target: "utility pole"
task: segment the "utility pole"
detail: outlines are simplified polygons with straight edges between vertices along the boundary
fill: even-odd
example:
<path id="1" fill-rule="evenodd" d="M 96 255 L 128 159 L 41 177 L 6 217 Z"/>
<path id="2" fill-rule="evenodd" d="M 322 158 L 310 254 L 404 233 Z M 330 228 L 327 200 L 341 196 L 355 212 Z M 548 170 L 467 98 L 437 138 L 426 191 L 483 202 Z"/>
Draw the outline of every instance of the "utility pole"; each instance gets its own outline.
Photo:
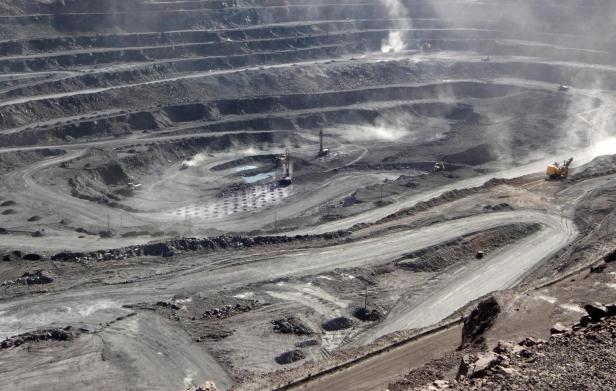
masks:
<path id="1" fill-rule="evenodd" d="M 324 152 L 323 137 L 323 132 L 322 128 L 319 132 L 320 147 L 319 151 L 319 155 L 322 156 L 323 156 Z"/>
<path id="2" fill-rule="evenodd" d="M 107 232 L 111 232 L 110 229 L 110 216 L 111 215 L 107 214 Z"/>
<path id="3" fill-rule="evenodd" d="M 366 284 L 365 290 L 365 294 L 364 307 L 367 312 L 367 308 L 368 292 L 368 287 Z"/>

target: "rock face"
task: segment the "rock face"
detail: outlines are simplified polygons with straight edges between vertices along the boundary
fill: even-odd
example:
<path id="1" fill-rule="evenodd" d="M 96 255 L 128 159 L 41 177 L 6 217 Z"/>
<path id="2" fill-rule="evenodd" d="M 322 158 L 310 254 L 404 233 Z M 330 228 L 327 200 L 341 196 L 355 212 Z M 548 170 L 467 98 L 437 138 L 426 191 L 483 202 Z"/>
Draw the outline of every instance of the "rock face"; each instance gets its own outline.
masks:
<path id="1" fill-rule="evenodd" d="M 493 325 L 501 310 L 497 301 L 494 297 L 490 297 L 480 303 L 465 320 L 462 332 L 462 341 L 460 347 L 466 346 L 470 344 L 481 343 L 483 340 L 483 334 Z"/>
<path id="2" fill-rule="evenodd" d="M 295 317 L 289 317 L 285 318 L 272 321 L 274 331 L 280 333 L 286 334 L 305 335 L 309 335 L 313 334 L 313 331 L 299 319 Z"/>
<path id="3" fill-rule="evenodd" d="M 584 309 L 588 314 L 593 322 L 596 322 L 603 318 L 608 316 L 609 312 L 607 307 L 601 304 L 596 303 L 594 304 L 589 304 L 585 305 Z"/>

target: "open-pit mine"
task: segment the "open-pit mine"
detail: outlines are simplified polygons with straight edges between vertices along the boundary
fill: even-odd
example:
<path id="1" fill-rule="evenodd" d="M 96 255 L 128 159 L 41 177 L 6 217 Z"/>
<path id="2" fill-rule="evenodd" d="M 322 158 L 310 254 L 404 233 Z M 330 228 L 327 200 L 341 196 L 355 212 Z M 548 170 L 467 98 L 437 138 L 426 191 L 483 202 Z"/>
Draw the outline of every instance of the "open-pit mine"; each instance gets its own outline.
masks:
<path id="1" fill-rule="evenodd" d="M 219 390 L 384 390 L 392 381 L 459 344 L 460 326 L 478 300 L 494 292 L 536 288 L 598 260 L 616 247 L 616 29 L 616 4 L 605 0 L 0 0 L 0 390 L 182 390 L 212 381 Z M 616 272 L 602 291 L 616 303 Z M 561 308 L 562 314 L 574 313 L 585 303 L 572 302 Z"/>

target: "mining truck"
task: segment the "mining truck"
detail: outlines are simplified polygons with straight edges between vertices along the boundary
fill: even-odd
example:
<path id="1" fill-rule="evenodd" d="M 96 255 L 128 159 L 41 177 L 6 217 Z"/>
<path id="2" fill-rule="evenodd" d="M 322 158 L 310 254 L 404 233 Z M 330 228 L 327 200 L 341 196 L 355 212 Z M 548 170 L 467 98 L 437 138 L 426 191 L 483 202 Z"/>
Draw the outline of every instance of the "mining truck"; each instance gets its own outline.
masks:
<path id="1" fill-rule="evenodd" d="M 553 180 L 564 179 L 568 177 L 569 167 L 573 160 L 573 158 L 569 158 L 569 159 L 560 164 L 556 162 L 552 164 L 547 167 L 546 174 L 548 179 Z"/>

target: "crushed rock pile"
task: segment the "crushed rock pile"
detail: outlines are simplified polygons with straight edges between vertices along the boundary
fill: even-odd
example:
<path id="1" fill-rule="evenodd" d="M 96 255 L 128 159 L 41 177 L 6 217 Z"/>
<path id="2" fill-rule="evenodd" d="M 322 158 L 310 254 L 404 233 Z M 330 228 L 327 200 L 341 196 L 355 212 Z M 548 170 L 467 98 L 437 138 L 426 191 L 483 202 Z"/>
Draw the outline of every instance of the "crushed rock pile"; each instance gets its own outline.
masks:
<path id="1" fill-rule="evenodd" d="M 552 328 L 552 335 L 548 341 L 526 338 L 518 343 L 500 342 L 492 353 L 466 355 L 462 358 L 456 381 L 439 380 L 417 389 L 423 391 L 447 390 L 616 390 L 616 336 L 616 304 L 609 305 L 591 304 L 584 307 L 587 315 L 571 328 L 558 327 Z"/>
<path id="2" fill-rule="evenodd" d="M 77 334 L 75 330 L 71 326 L 61 329 L 47 329 L 30 332 L 11 337 L 6 339 L 0 343 L 0 349 L 8 349 L 13 347 L 17 347 L 29 342 L 52 341 L 65 341 L 72 340 Z"/>
<path id="3" fill-rule="evenodd" d="M 275 360 L 278 364 L 283 365 L 290 364 L 302 360 L 306 357 L 306 353 L 300 349 L 294 349 L 289 351 L 282 353 L 275 358 Z"/>
<path id="4" fill-rule="evenodd" d="M 24 273 L 21 277 L 17 278 L 14 280 L 7 280 L 2 282 L 2 286 L 23 285 L 32 285 L 49 284 L 53 282 L 53 278 L 44 273 L 42 270 L 36 270 L 38 271 Z"/>
<path id="5" fill-rule="evenodd" d="M 189 388 L 185 391 L 220 391 L 217 387 L 214 382 L 208 381 L 203 384 L 199 386 Z"/>
<path id="6" fill-rule="evenodd" d="M 303 322 L 299 319 L 295 317 L 288 317 L 272 321 L 274 331 L 278 333 L 286 334 L 305 335 L 312 335 L 314 331 Z"/>

